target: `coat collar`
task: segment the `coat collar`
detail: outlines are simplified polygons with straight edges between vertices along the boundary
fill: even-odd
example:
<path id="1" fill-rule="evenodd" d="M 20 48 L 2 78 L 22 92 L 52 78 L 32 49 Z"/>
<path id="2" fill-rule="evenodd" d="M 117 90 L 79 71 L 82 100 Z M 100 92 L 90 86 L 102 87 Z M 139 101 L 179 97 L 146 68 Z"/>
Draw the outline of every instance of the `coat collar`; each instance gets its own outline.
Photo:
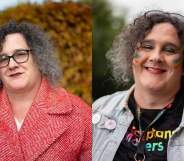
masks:
<path id="1" fill-rule="evenodd" d="M 128 101 L 130 97 L 130 96 L 134 90 L 135 88 L 135 83 L 127 92 L 127 94 L 124 98 L 121 103 L 122 106 L 119 107 L 122 108 L 122 107 L 127 109 L 128 107 Z M 184 104 L 183 106 L 183 112 L 181 120 L 181 122 L 178 128 L 181 128 L 182 127 L 183 129 L 184 125 Z"/>
<path id="2" fill-rule="evenodd" d="M 135 88 L 135 83 L 128 91 L 127 89 L 127 93 L 121 103 L 122 107 L 127 108 L 128 108 L 128 101 L 130 97 L 130 96 L 134 90 Z"/>
<path id="3" fill-rule="evenodd" d="M 36 96 L 34 101 L 33 106 L 36 106 L 41 109 L 45 111 L 49 114 L 64 114 L 69 113 L 71 112 L 73 108 L 71 100 L 69 95 L 66 91 L 66 90 L 62 88 L 57 86 L 53 86 L 49 84 L 49 83 L 46 79 L 42 79 L 42 82 L 39 90 L 37 96 Z"/>

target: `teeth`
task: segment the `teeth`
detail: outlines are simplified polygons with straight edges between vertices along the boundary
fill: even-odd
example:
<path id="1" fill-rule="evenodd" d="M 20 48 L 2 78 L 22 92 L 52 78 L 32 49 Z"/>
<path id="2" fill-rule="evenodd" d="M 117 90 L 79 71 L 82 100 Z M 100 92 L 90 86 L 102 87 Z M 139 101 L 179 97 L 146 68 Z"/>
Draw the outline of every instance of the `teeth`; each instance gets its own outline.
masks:
<path id="1" fill-rule="evenodd" d="M 145 68 L 152 73 L 156 74 L 160 74 L 164 72 L 164 70 L 156 68 L 148 67 Z"/>

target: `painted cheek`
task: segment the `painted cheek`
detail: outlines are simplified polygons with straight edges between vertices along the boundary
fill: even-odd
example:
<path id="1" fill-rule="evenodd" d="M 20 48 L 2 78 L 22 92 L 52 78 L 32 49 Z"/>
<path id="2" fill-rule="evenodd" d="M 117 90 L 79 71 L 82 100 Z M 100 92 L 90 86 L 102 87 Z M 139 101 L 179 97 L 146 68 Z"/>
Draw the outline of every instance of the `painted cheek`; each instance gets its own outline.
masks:
<path id="1" fill-rule="evenodd" d="M 137 65 L 140 64 L 141 59 L 141 55 L 137 52 L 135 52 L 133 56 L 133 65 Z"/>
<path id="2" fill-rule="evenodd" d="M 183 62 L 183 61 L 182 57 L 177 57 L 179 58 L 175 58 L 172 62 L 172 64 L 174 68 L 178 68 L 182 66 Z"/>

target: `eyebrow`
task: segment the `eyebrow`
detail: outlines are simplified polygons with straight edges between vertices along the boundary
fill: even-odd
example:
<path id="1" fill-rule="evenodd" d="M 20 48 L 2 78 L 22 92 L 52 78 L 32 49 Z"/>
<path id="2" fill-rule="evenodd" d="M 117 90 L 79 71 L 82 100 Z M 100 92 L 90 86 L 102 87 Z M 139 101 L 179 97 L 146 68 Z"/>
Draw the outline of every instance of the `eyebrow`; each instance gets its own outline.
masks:
<path id="1" fill-rule="evenodd" d="M 181 49 L 181 47 L 173 43 L 169 42 L 167 42 L 166 45 L 172 46 L 176 48 L 177 49 Z"/>
<path id="2" fill-rule="evenodd" d="M 147 42 L 154 43 L 154 40 L 145 39 L 140 42 L 142 43 Z"/>
<path id="3" fill-rule="evenodd" d="M 168 41 L 164 42 L 164 46 L 169 45 L 175 47 L 177 49 L 181 49 L 181 46 L 179 46 L 171 42 L 166 42 Z M 146 43 L 150 43 L 155 44 L 155 41 L 154 40 L 144 39 L 141 43 L 141 44 Z"/>
<path id="4" fill-rule="evenodd" d="M 154 41 L 152 40 L 147 40 L 145 39 L 140 42 L 140 46 L 141 46 L 146 43 L 154 44 Z"/>

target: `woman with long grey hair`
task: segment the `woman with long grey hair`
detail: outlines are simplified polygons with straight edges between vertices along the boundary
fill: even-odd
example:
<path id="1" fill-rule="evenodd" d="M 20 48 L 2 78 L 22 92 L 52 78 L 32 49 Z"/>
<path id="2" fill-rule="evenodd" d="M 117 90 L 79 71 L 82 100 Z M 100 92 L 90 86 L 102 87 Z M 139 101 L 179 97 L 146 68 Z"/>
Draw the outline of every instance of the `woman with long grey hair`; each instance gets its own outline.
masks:
<path id="1" fill-rule="evenodd" d="M 51 41 L 40 28 L 32 24 L 26 22 L 18 23 L 12 21 L 0 26 L 0 79 L 1 83 L 0 90 L 0 154 L 0 160 L 23 161 L 39 160 L 52 161 L 91 161 L 91 134 L 90 118 L 91 114 L 90 109 L 83 101 L 64 90 L 63 88 L 59 87 L 58 82 L 61 72 L 56 60 L 53 55 L 53 46 Z"/>
<path id="2" fill-rule="evenodd" d="M 167 12 L 158 10 L 150 10 L 139 16 L 120 33 L 115 40 L 112 47 L 107 54 L 107 58 L 111 61 L 112 69 L 116 81 L 121 84 L 134 79 L 134 84 L 128 91 L 120 91 L 113 94 L 101 98 L 94 102 L 93 107 L 93 161 L 169 161 L 184 161 L 184 137 L 183 122 L 184 118 L 183 114 L 184 100 L 183 80 L 184 66 L 184 18 L 181 14 Z"/>

